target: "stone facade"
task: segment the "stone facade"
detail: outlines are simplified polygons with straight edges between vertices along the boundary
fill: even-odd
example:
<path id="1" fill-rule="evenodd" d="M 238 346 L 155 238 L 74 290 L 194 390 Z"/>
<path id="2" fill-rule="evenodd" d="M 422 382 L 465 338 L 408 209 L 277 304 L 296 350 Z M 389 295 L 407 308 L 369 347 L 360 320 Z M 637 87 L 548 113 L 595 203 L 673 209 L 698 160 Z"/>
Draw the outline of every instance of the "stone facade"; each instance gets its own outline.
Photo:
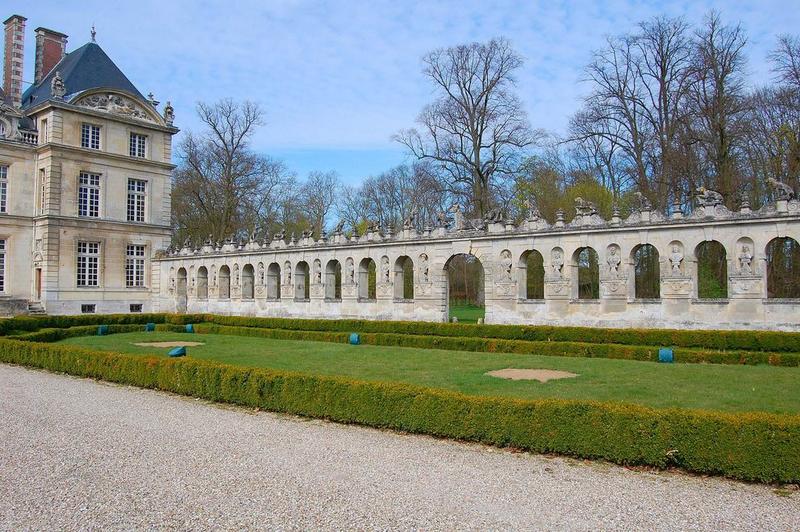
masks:
<path id="1" fill-rule="evenodd" d="M 689 218 L 677 212 L 668 218 L 645 207 L 624 220 L 616 216 L 608 222 L 578 205 L 578 215 L 567 225 L 562 214 L 552 227 L 533 212 L 521 227 L 496 218 L 478 227 L 461 219 L 457 208 L 451 228 L 439 227 L 419 234 L 409 226 L 397 234 L 383 234 L 374 228 L 362 236 L 348 239 L 340 232 L 317 242 L 309 236 L 287 243 L 280 236 L 268 242 L 210 243 L 194 248 L 188 244 L 155 260 L 156 276 L 165 282 L 153 288 L 158 310 L 262 316 L 443 321 L 448 317 L 448 260 L 459 253 L 477 257 L 484 269 L 487 323 L 508 323 L 630 327 L 761 329 L 800 330 L 800 300 L 766 298 L 766 249 L 771 240 L 782 236 L 800 240 L 800 202 L 787 197 L 754 213 L 745 204 L 739 212 L 730 212 L 717 201 L 700 205 Z M 727 255 L 728 297 L 724 299 L 698 299 L 696 246 L 714 240 L 723 246 Z M 635 293 L 634 251 L 642 244 L 650 244 L 658 251 L 660 298 L 638 299 Z M 589 246 L 599 254 L 599 299 L 580 299 L 578 291 L 578 251 Z M 526 253 L 535 249 L 544 260 L 544 298 L 533 300 L 526 297 Z M 413 299 L 402 298 L 403 263 L 407 258 L 414 262 Z M 373 260 L 377 270 L 374 298 L 367 297 L 366 263 Z M 340 299 L 332 297 L 336 292 L 336 261 L 341 269 Z M 254 288 L 246 287 L 240 272 L 246 270 Z M 310 275 L 308 294 L 305 288 L 306 276 Z"/>

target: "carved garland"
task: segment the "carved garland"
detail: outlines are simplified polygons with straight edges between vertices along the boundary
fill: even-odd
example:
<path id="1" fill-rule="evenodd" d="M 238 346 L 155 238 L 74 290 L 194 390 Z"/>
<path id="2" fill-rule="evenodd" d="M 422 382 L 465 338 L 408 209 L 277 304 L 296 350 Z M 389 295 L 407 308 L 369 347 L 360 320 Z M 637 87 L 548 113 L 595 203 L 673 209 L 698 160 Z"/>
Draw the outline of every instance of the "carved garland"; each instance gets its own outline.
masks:
<path id="1" fill-rule="evenodd" d="M 93 109 L 125 117 L 152 122 L 156 122 L 149 113 L 147 113 L 144 107 L 133 100 L 124 96 L 117 94 L 109 93 L 107 94 L 93 94 L 82 98 L 73 103 L 76 105 Z"/>

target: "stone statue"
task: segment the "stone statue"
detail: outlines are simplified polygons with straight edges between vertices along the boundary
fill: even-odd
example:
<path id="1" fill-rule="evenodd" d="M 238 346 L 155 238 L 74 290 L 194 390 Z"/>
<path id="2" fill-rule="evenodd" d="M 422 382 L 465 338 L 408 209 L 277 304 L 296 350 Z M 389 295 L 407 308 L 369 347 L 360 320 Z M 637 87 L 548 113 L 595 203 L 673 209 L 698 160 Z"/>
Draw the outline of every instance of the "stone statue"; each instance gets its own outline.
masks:
<path id="1" fill-rule="evenodd" d="M 504 217 L 503 213 L 501 209 L 490 209 L 484 217 L 484 222 L 489 223 L 498 223 L 502 224 L 504 221 Z"/>
<path id="2" fill-rule="evenodd" d="M 720 193 L 710 189 L 706 189 L 705 187 L 696 188 L 696 199 L 699 205 L 703 206 L 714 207 L 723 203 L 723 197 Z"/>
<path id="3" fill-rule="evenodd" d="M 314 261 L 314 281 L 317 285 L 322 283 L 322 279 L 321 264 L 319 260 Z"/>
<path id="4" fill-rule="evenodd" d="M 536 221 L 541 218 L 541 214 L 538 208 L 538 205 L 535 198 L 531 197 L 525 201 L 525 205 L 527 213 L 527 221 Z"/>
<path id="5" fill-rule="evenodd" d="M 354 264 L 352 259 L 347 259 L 346 264 L 346 284 L 354 284 Z"/>
<path id="6" fill-rule="evenodd" d="M 384 256 L 381 261 L 381 278 L 383 283 L 389 283 L 390 277 L 390 266 L 388 257 Z"/>
<path id="7" fill-rule="evenodd" d="M 345 221 L 343 220 L 339 220 L 339 221 L 335 227 L 334 226 L 333 234 L 338 235 L 342 234 L 345 223 Z"/>
<path id="8" fill-rule="evenodd" d="M 456 204 L 452 204 L 448 211 L 453 214 L 454 220 L 454 228 L 457 232 L 465 229 L 465 220 L 463 212 L 461 210 L 460 205 Z"/>
<path id="9" fill-rule="evenodd" d="M 749 246 L 744 245 L 740 254 L 738 258 L 740 265 L 740 272 L 743 274 L 752 274 L 752 264 L 753 256 Z"/>
<path id="10" fill-rule="evenodd" d="M 513 263 L 511 253 L 509 250 L 504 250 L 501 254 L 500 266 L 501 276 L 501 281 L 506 282 L 512 282 L 512 273 Z"/>
<path id="11" fill-rule="evenodd" d="M 611 246 L 609 249 L 609 253 L 607 257 L 607 263 L 609 267 L 609 272 L 612 276 L 616 277 L 618 274 L 618 272 L 621 261 L 620 257 L 618 253 L 620 249 L 616 246 Z"/>
<path id="12" fill-rule="evenodd" d="M 293 231 L 290 236 L 290 240 L 289 243 L 293 245 L 296 244 L 296 239 L 295 234 Z"/>
<path id="13" fill-rule="evenodd" d="M 552 272 L 553 276 L 560 279 L 562 276 L 562 270 L 564 265 L 563 252 L 558 249 L 552 250 L 551 263 Z"/>
<path id="14" fill-rule="evenodd" d="M 239 274 L 239 268 L 238 264 L 234 264 L 233 269 L 233 285 L 235 286 L 239 286 L 240 277 Z"/>
<path id="15" fill-rule="evenodd" d="M 409 214 L 409 215 L 404 218 L 403 223 L 403 227 L 406 231 L 414 228 L 416 219 L 418 212 L 415 207 Z"/>
<path id="16" fill-rule="evenodd" d="M 673 245 L 671 254 L 669 258 L 671 266 L 671 270 L 673 275 L 681 275 L 681 264 L 684 258 L 678 245 Z"/>
<path id="17" fill-rule="evenodd" d="M 796 198 L 796 195 L 792 187 L 780 181 L 770 177 L 767 180 L 768 185 L 774 190 L 776 195 L 776 199 L 781 200 L 791 200 Z"/>
<path id="18" fill-rule="evenodd" d="M 59 71 L 57 71 L 51 81 L 51 94 L 53 98 L 61 101 L 66 93 L 66 89 L 63 80 Z"/>
<path id="19" fill-rule="evenodd" d="M 291 285 L 292 281 L 291 265 L 288 261 L 284 263 L 285 280 L 284 284 L 287 285 Z"/>
<path id="20" fill-rule="evenodd" d="M 597 214 L 597 209 L 595 204 L 580 197 L 576 197 L 574 201 L 575 201 L 575 208 L 577 216 L 591 216 Z"/>
<path id="21" fill-rule="evenodd" d="M 191 239 L 192 238 L 188 237 L 184 240 L 183 246 L 184 248 L 188 248 L 190 249 L 192 248 L 192 244 Z"/>
<path id="22" fill-rule="evenodd" d="M 174 115 L 174 109 L 170 101 L 167 101 L 164 109 L 163 116 L 164 120 L 167 125 L 173 125 L 175 116 Z"/>
<path id="23" fill-rule="evenodd" d="M 217 284 L 217 272 L 216 267 L 212 266 L 211 273 L 211 286 L 215 287 Z"/>
<path id="24" fill-rule="evenodd" d="M 639 191 L 635 191 L 634 195 L 637 201 L 637 207 L 639 211 L 652 211 L 652 204 L 648 198 L 644 194 Z"/>
<path id="25" fill-rule="evenodd" d="M 424 253 L 419 256 L 419 261 L 420 283 L 429 283 L 429 273 L 428 256 Z"/>
<path id="26" fill-rule="evenodd" d="M 446 212 L 442 211 L 441 211 L 437 213 L 436 218 L 436 226 L 446 228 L 448 225 L 448 216 Z"/>

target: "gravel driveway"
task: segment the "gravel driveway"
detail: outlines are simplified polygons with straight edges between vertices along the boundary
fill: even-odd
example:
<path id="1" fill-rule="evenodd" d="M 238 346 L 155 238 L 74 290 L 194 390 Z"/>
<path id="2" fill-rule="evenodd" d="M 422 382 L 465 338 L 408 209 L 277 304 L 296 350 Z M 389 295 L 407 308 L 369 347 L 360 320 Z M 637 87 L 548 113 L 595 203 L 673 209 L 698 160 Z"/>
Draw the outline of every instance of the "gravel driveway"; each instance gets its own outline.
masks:
<path id="1" fill-rule="evenodd" d="M 770 487 L 670 473 L 636 472 L 612 465 L 530 455 L 484 447 L 226 407 L 162 393 L 0 365 L 0 529 L 155 528 L 184 529 L 298 528 L 545 529 L 729 529 L 788 530 L 800 528 L 800 491 L 784 497 Z"/>

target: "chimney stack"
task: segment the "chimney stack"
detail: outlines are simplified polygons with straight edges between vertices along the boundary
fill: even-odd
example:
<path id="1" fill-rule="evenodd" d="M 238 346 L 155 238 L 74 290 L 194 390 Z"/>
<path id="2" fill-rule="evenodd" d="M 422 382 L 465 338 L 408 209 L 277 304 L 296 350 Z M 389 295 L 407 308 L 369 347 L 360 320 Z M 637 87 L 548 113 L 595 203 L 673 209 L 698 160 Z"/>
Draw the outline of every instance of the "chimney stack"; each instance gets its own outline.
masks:
<path id="1" fill-rule="evenodd" d="M 26 18 L 19 15 L 13 15 L 4 21 L 5 30 L 4 35 L 4 81 L 3 88 L 7 98 L 14 107 L 21 107 L 24 49 L 24 31 Z"/>
<path id="2" fill-rule="evenodd" d="M 68 36 L 62 33 L 45 28 L 41 27 L 35 29 L 36 36 L 35 69 L 34 84 L 38 84 L 41 80 L 45 78 L 66 53 L 67 40 Z"/>

